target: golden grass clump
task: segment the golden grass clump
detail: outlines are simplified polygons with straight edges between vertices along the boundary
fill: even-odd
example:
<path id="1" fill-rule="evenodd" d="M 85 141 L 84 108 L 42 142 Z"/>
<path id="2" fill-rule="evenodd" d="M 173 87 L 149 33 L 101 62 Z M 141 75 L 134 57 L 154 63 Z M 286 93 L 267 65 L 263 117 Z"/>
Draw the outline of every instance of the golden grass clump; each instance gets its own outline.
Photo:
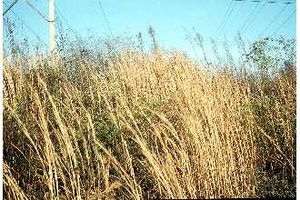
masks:
<path id="1" fill-rule="evenodd" d="M 63 59 L 50 60 L 42 59 L 24 71 L 18 62 L 4 61 L 4 192 L 7 199 L 126 199 L 163 198 L 209 198 L 232 197 L 254 197 L 260 195 L 265 163 L 266 148 L 269 152 L 268 160 L 279 169 L 285 169 L 284 180 L 295 179 L 294 169 L 295 163 L 294 127 L 290 120 L 295 110 L 294 85 L 288 82 L 289 77 L 279 76 L 276 83 L 277 94 L 271 102 L 263 102 L 271 100 L 265 90 L 265 85 L 254 85 L 260 93 L 254 97 L 251 83 L 237 78 L 227 70 L 220 71 L 216 73 L 201 68 L 191 60 L 179 53 L 174 53 L 168 56 L 164 53 L 146 54 L 138 52 L 127 51 L 114 58 L 108 60 L 106 70 L 99 72 L 97 64 L 83 61 L 74 63 L 68 67 Z M 258 106 L 269 106 L 265 114 L 257 114 Z M 280 127 L 281 133 L 270 129 L 274 125 Z M 262 119 L 268 120 L 271 125 L 266 124 Z M 276 140 L 283 137 L 282 141 Z"/>

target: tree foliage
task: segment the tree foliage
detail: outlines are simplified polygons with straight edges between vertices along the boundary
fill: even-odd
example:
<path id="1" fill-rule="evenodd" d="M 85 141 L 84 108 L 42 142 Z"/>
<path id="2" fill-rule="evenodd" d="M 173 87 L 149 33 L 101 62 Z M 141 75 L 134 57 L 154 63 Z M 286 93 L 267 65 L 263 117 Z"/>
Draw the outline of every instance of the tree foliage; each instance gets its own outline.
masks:
<path id="1" fill-rule="evenodd" d="M 288 63 L 290 64 L 294 64 L 296 60 L 296 41 L 294 38 L 292 39 L 281 36 L 282 37 L 276 38 L 268 37 L 256 40 L 250 47 L 249 52 L 245 55 L 245 59 L 247 63 L 253 66 L 262 71 L 268 71 L 278 67 L 280 68 L 284 66 Z"/>

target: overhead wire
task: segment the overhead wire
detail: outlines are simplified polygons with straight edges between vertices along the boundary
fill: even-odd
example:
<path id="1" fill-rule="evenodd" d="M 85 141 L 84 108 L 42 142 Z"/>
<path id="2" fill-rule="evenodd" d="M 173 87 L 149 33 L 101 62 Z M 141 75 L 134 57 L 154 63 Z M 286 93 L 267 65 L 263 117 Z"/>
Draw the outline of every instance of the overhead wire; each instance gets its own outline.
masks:
<path id="1" fill-rule="evenodd" d="M 27 0 L 25 0 L 27 5 L 31 8 L 40 16 L 46 21 L 48 22 L 52 22 L 54 21 L 50 21 L 46 16 L 41 13 L 43 12 L 41 12 L 32 4 Z"/>
<path id="2" fill-rule="evenodd" d="M 55 3 L 55 7 L 56 17 L 58 14 L 61 19 L 62 20 L 63 20 L 69 30 L 73 33 L 75 37 L 80 37 L 77 35 L 79 35 L 71 26 L 67 19 L 65 17 L 60 10 L 56 4 Z"/>
<path id="3" fill-rule="evenodd" d="M 113 33 L 109 22 L 104 10 L 104 9 L 100 0 L 98 0 L 99 5 L 102 11 L 103 16 L 109 31 L 112 37 L 113 37 Z"/>
<path id="4" fill-rule="evenodd" d="M 14 0 L 14 2 L 9 5 L 7 9 L 3 12 L 3 16 L 15 5 L 18 1 L 19 0 Z M 5 5 L 7 5 L 6 3 Z M 4 3 L 4 2 L 3 1 L 3 3 Z"/>
<path id="5" fill-rule="evenodd" d="M 245 21 L 242 26 L 240 30 L 240 32 L 243 32 L 244 29 L 249 22 L 253 16 L 253 12 L 254 14 L 259 5 L 261 1 L 256 1 L 256 5 L 254 7 L 250 12 L 250 13 Z"/>
<path id="6" fill-rule="evenodd" d="M 54 3 L 55 11 L 55 17 L 54 21 L 57 20 L 59 19 L 57 18 L 59 18 L 61 22 L 61 24 L 63 20 L 64 22 L 67 26 L 67 28 L 76 36 L 74 37 L 78 37 L 78 33 L 71 27 L 69 22 L 68 21 L 64 16 L 59 8 L 56 3 Z M 45 0 L 46 3 L 48 3 L 48 0 Z M 57 17 L 58 15 L 59 17 Z"/>
<path id="7" fill-rule="evenodd" d="M 273 36 L 287 23 L 293 16 L 296 12 L 296 10 L 294 10 L 280 25 L 273 33 L 272 36 Z"/>
<path id="8" fill-rule="evenodd" d="M 226 18 L 224 23 L 220 31 L 220 32 L 223 31 L 226 26 L 228 21 L 229 21 L 231 15 L 236 5 L 236 1 L 234 1 L 233 5 L 228 15 L 227 14 L 227 18 Z"/>
<path id="9" fill-rule="evenodd" d="M 265 0 L 261 7 L 258 9 L 257 8 L 257 12 L 253 14 L 251 19 L 250 20 L 248 24 L 245 28 L 244 31 L 246 31 L 252 24 L 257 17 L 261 13 L 263 9 L 267 4 L 267 0 Z"/>
<path id="10" fill-rule="evenodd" d="M 41 43 L 47 47 L 49 47 L 47 43 L 45 43 L 35 31 L 27 24 L 26 24 L 24 20 L 23 20 L 12 10 L 11 12 L 16 18 L 18 20 L 34 35 Z M 3 2 L 4 4 L 6 3 L 4 2 Z"/>
<path id="11" fill-rule="evenodd" d="M 293 4 L 295 0 L 278 1 L 274 0 L 266 0 L 266 3 L 269 4 L 275 4 L 279 3 L 286 4 Z M 254 2 L 258 3 L 256 2 L 261 2 L 261 0 L 247 0 L 249 1 L 245 0 L 235 0 L 233 1 L 240 2 Z"/>
<path id="12" fill-rule="evenodd" d="M 238 17 L 239 16 L 244 4 L 238 4 L 241 6 L 237 7 L 237 11 L 233 18 L 233 19 L 237 19 Z"/>
<path id="13" fill-rule="evenodd" d="M 226 17 L 228 16 L 226 15 L 230 12 L 229 11 L 231 8 L 234 2 L 234 0 L 231 0 L 229 5 L 223 17 L 221 22 L 216 31 L 217 33 L 218 31 L 221 27 L 222 27 Z"/>
<path id="14" fill-rule="evenodd" d="M 234 9 L 236 5 L 236 3 L 235 1 L 228 15 L 227 14 L 227 18 L 226 18 L 224 23 L 220 31 L 219 32 L 221 33 L 223 31 L 227 24 L 229 20 Z"/>
<path id="15" fill-rule="evenodd" d="M 272 26 L 275 21 L 277 21 L 277 20 L 281 15 L 287 8 L 289 4 L 286 4 L 274 17 L 271 21 L 264 29 L 259 35 L 260 38 L 263 34 L 264 33 Z"/>

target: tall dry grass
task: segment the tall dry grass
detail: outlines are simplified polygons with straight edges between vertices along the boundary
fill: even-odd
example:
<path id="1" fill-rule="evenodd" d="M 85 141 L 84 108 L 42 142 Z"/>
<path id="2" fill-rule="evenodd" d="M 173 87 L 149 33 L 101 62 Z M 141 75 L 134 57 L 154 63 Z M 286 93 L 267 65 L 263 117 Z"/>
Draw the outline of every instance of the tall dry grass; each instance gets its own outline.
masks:
<path id="1" fill-rule="evenodd" d="M 237 77 L 227 70 L 216 72 L 200 68 L 191 60 L 179 53 L 174 53 L 169 56 L 159 50 L 155 55 L 126 50 L 117 57 L 106 60 L 104 69 L 102 63 L 91 63 L 84 60 L 74 59 L 73 64 L 68 68 L 64 59 L 28 58 L 25 65 L 17 60 L 4 60 L 4 191 L 6 199 L 127 199 L 164 198 L 208 198 L 231 197 L 254 197 L 266 195 L 294 196 L 295 192 L 291 188 L 295 181 L 295 86 L 290 76 L 278 75 L 276 81 L 251 81 L 242 76 Z M 265 185 L 269 181 L 268 177 L 278 180 L 279 187 L 292 193 L 269 194 Z M 276 95 L 269 93 L 275 84 Z M 271 192 L 278 190 L 271 187 Z M 273 170 L 279 170 L 277 175 Z"/>

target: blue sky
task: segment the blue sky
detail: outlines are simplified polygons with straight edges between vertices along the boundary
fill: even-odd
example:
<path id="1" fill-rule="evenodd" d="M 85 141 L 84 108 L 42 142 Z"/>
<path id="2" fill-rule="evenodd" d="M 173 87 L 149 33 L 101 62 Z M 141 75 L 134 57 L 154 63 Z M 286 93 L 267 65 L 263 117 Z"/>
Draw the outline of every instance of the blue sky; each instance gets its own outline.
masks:
<path id="1" fill-rule="evenodd" d="M 108 21 L 114 36 L 118 35 L 133 36 L 140 32 L 147 37 L 147 31 L 150 25 L 155 29 L 158 40 L 163 47 L 180 49 L 194 55 L 201 52 L 190 41 L 196 31 L 204 37 L 204 44 L 209 50 L 210 46 L 209 38 L 211 37 L 217 41 L 217 45 L 221 46 L 221 41 L 223 41 L 225 35 L 232 48 L 235 44 L 235 37 L 240 32 L 244 40 L 249 43 L 260 37 L 276 35 L 283 35 L 289 37 L 295 37 L 296 30 L 295 25 L 296 17 L 293 13 L 295 10 L 295 0 L 273 0 L 277 3 L 267 3 L 271 0 L 261 0 L 261 2 L 253 2 L 253 0 L 234 1 L 229 0 L 127 0 L 101 0 Z M 109 29 L 104 17 L 100 6 L 98 0 L 55 0 L 57 15 L 62 21 L 64 28 L 70 27 L 83 36 L 94 35 L 102 37 L 106 37 L 110 35 Z M 33 32 L 37 35 L 47 44 L 49 43 L 48 36 L 48 23 L 26 4 L 24 0 L 19 0 L 19 2 L 4 16 L 15 20 L 18 33 L 18 35 L 29 37 L 32 41 L 37 41 Z M 48 0 L 29 0 L 32 4 L 46 16 L 48 12 Z M 4 0 L 4 11 L 10 3 L 14 0 Z M 284 4 L 286 2 L 293 2 L 290 5 Z"/>

